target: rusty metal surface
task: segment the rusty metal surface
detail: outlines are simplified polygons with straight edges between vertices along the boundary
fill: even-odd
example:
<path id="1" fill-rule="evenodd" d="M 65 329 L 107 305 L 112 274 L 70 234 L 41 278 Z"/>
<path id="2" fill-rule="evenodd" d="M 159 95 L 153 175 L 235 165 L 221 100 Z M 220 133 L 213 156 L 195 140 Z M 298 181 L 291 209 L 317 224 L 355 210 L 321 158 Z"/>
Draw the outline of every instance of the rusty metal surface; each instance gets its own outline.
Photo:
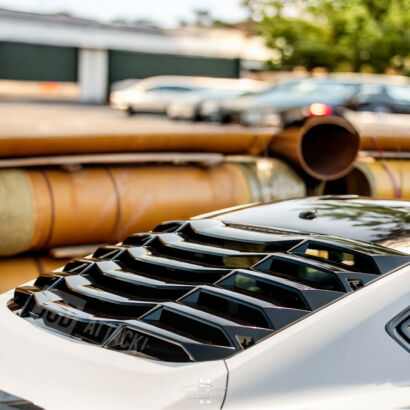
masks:
<path id="1" fill-rule="evenodd" d="M 10 255 L 33 249 L 46 249 L 57 246 L 100 243 L 114 243 L 137 231 L 148 231 L 163 220 L 187 218 L 199 214 L 256 201 L 305 196 L 306 191 L 304 182 L 299 175 L 280 160 L 239 157 L 215 167 L 204 167 L 192 165 L 92 166 L 69 169 L 51 167 L 15 170 L 0 170 L 0 185 L 17 172 L 29 182 L 25 184 L 14 184 L 12 189 L 7 189 L 8 184 L 3 184 L 6 197 L 24 198 L 25 208 L 13 207 L 13 200 L 0 203 L 0 223 L 3 227 L 0 245 L 0 255 Z M 23 220 L 25 229 L 20 229 Z M 10 215 L 10 209 L 14 209 L 14 213 Z M 11 243 L 9 237 L 16 238 Z"/>
<path id="2" fill-rule="evenodd" d="M 205 166 L 214 166 L 220 164 L 224 161 L 224 155 L 219 153 L 171 153 L 116 153 L 94 154 L 58 155 L 28 157 L 6 158 L 0 158 L 0 168 L 34 167 L 45 166 L 66 166 L 96 164 L 148 164 L 152 163 L 161 164 L 199 164 Z"/>
<path id="3" fill-rule="evenodd" d="M 26 184 L 14 184 L 12 190 L 8 189 L 9 184 L 4 184 L 4 195 L 12 199 L 0 202 L 0 218 L 3 226 L 0 244 L 0 254 L 5 255 L 15 254 L 30 249 L 42 249 L 60 245 L 108 242 L 112 243 L 137 230 L 148 230 L 164 219 L 185 218 L 204 212 L 249 202 L 251 197 L 250 190 L 246 177 L 242 170 L 234 165 L 227 164 L 214 168 L 203 168 L 195 166 L 186 166 L 98 167 L 84 168 L 72 171 L 53 168 L 25 170 L 17 171 L 30 183 Z M 7 181 L 15 174 L 16 170 L 3 170 L 0 176 L 0 181 Z M 25 208 L 12 206 L 13 197 L 18 204 L 23 196 Z M 25 229 L 20 228 L 23 220 Z M 9 237 L 16 238 L 10 242 Z"/>
<path id="4" fill-rule="evenodd" d="M 349 172 L 358 153 L 360 140 L 355 128 L 347 121 L 339 117 L 333 116 L 317 117 L 308 119 L 301 127 L 291 127 L 274 136 L 270 148 L 272 155 L 276 155 L 285 158 L 304 171 L 309 175 L 319 180 L 333 180 L 341 177 Z"/>
<path id="5" fill-rule="evenodd" d="M 383 199 L 403 199 L 410 200 L 410 160 L 402 159 L 377 159 L 369 157 L 356 162 L 351 172 L 339 180 L 325 183 L 320 186 L 317 193 L 322 194 L 355 194 Z"/>

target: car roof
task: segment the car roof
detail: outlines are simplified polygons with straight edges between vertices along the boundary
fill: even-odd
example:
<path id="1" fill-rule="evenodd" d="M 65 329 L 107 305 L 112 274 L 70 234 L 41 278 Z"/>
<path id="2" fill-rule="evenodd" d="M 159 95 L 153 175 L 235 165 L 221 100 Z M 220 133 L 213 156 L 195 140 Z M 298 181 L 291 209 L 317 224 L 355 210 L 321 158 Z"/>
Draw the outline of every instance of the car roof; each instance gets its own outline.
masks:
<path id="1" fill-rule="evenodd" d="M 314 197 L 282 201 L 250 206 L 241 210 L 219 214 L 214 216 L 225 223 L 239 223 L 245 225 L 285 229 L 337 236 L 398 249 L 410 249 L 410 205 L 408 201 L 390 200 L 377 200 L 359 197 L 355 195 L 341 196 L 330 196 Z M 303 219 L 303 212 L 314 211 L 317 216 L 312 219 Z"/>

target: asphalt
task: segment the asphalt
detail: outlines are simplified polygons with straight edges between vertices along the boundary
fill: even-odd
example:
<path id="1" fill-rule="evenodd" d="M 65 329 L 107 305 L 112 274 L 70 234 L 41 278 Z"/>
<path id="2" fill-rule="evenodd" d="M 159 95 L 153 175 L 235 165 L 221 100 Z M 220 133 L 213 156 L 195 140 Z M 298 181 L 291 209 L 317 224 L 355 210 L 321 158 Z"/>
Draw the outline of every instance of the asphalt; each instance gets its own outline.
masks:
<path id="1" fill-rule="evenodd" d="M 157 115 L 137 114 L 131 117 L 122 112 L 114 110 L 108 106 L 97 106 L 76 104 L 20 102 L 0 102 L 0 137 L 25 136 L 70 135 L 126 134 L 155 133 L 161 132 L 166 133 L 218 133 L 222 131 L 228 133 L 248 132 L 260 131 L 267 134 L 267 128 L 251 129 L 237 125 L 221 125 L 206 123 L 195 123 L 169 120 L 164 116 Z"/>
<path id="2" fill-rule="evenodd" d="M 239 125 L 222 125 L 206 123 L 195 123 L 169 120 L 165 116 L 155 115 L 138 114 L 131 117 L 108 106 L 103 106 L 63 103 L 41 102 L 13 102 L 0 100 L 0 137 L 25 136 L 72 135 L 138 134 L 157 133 L 162 132 L 166 134 L 173 133 L 242 133 L 275 133 L 275 129 L 243 127 Z M 362 135 L 380 135 L 409 136 L 409 115 L 374 113 L 359 113 L 349 112 L 347 117 Z"/>

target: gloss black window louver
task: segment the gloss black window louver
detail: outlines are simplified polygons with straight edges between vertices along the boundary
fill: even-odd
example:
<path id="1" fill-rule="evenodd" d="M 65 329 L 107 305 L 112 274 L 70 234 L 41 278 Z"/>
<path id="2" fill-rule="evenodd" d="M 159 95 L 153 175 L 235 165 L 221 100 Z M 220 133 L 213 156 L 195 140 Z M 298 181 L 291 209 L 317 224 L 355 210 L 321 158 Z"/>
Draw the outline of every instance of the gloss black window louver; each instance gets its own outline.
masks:
<path id="1" fill-rule="evenodd" d="M 18 287 L 8 307 L 25 319 L 43 328 L 71 338 L 128 354 L 151 359 L 174 362 L 201 361 L 226 358 L 249 347 L 282 328 L 350 292 L 357 290 L 378 277 L 410 262 L 410 257 L 382 248 L 374 248 L 338 238 L 287 233 L 282 231 L 262 232 L 251 227 L 229 226 L 215 220 L 177 221 L 163 224 L 150 233 L 132 235 L 120 245 L 101 247 L 90 257 L 69 262 L 61 271 L 41 275 L 32 286 Z"/>

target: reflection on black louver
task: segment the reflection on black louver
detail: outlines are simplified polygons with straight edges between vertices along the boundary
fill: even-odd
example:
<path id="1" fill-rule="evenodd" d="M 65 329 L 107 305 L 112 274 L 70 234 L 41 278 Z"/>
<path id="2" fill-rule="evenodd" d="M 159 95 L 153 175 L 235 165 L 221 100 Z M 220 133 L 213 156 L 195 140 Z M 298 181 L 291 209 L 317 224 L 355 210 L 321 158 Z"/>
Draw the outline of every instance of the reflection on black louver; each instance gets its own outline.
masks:
<path id="1" fill-rule="evenodd" d="M 132 355 L 164 361 L 179 362 L 212 360 L 225 358 L 251 346 L 267 336 L 348 293 L 360 288 L 376 278 L 409 262 L 410 258 L 390 251 L 336 238 L 276 231 L 264 232 L 252 227 L 228 226 L 217 220 L 198 220 L 185 222 L 172 222 L 161 225 L 151 233 L 133 235 L 117 246 L 101 247 L 90 257 L 70 262 L 60 271 L 41 275 L 33 285 L 17 288 L 14 297 L 9 304 L 10 309 L 34 324 L 68 337 Z"/>

